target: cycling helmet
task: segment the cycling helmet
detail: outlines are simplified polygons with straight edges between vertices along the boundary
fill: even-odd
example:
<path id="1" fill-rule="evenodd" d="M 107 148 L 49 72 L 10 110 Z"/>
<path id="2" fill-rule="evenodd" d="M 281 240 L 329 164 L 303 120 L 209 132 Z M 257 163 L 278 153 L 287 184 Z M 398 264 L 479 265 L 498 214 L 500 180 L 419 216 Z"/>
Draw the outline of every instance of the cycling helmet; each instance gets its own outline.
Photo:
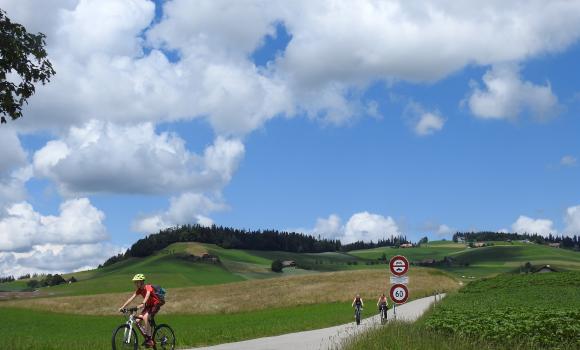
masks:
<path id="1" fill-rule="evenodd" d="M 137 274 L 133 277 L 132 281 L 143 281 L 145 280 L 145 276 L 142 274 Z"/>

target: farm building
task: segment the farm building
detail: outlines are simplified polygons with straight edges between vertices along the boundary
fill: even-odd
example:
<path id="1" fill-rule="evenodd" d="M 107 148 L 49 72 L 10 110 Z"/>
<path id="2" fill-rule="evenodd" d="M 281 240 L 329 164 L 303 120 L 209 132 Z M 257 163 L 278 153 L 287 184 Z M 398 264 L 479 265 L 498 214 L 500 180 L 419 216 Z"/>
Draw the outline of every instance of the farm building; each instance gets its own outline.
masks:
<path id="1" fill-rule="evenodd" d="M 297 263 L 295 261 L 291 260 L 284 260 L 286 261 L 282 261 L 282 266 L 283 268 L 290 267 L 296 267 L 297 265 Z"/>
<path id="2" fill-rule="evenodd" d="M 552 247 L 556 248 L 560 248 L 560 243 L 549 243 L 549 246 Z"/>
<path id="3" fill-rule="evenodd" d="M 545 273 L 558 272 L 558 271 L 548 265 L 545 265 L 541 266 L 532 272 L 537 273 Z"/>
<path id="4" fill-rule="evenodd" d="M 412 248 L 413 246 L 412 244 L 408 243 L 403 243 L 405 244 L 401 244 L 400 247 L 401 248 Z"/>

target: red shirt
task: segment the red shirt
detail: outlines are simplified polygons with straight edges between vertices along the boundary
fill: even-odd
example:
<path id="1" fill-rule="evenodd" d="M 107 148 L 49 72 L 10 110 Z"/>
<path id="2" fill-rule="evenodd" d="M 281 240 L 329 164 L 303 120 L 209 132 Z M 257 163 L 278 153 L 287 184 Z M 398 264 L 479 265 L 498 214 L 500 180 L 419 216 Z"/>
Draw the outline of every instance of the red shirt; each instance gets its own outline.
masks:
<path id="1" fill-rule="evenodd" d="M 145 284 L 143 288 L 140 288 L 136 290 L 136 295 L 140 295 L 144 298 L 146 297 L 146 293 L 150 291 L 150 296 L 146 304 L 146 306 L 155 306 L 161 303 L 157 295 L 155 294 L 153 286 L 149 284 Z"/>

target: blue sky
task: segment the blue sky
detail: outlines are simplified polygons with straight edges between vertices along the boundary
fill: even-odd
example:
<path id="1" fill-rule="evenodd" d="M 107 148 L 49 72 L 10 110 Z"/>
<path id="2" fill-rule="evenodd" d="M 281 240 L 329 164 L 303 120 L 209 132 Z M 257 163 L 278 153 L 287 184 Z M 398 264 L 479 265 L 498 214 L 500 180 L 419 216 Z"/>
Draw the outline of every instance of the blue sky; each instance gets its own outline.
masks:
<path id="1" fill-rule="evenodd" d="M 43 269 L 42 262 L 50 258 L 72 263 L 51 266 L 51 270 L 76 269 L 91 266 L 159 228 L 186 223 L 216 224 L 240 228 L 295 230 L 348 241 L 376 239 L 402 233 L 415 240 L 427 234 L 431 239 L 450 238 L 454 231 L 489 230 L 567 234 L 580 232 L 580 69 L 580 29 L 574 17 L 580 9 L 566 2 L 502 5 L 490 2 L 490 11 L 506 18 L 504 22 L 475 16 L 468 7 L 424 9 L 401 1 L 395 12 L 372 0 L 325 9 L 326 3 L 272 4 L 263 8 L 240 4 L 227 6 L 220 2 L 188 2 L 79 2 L 44 4 L 47 17 L 34 16 L 34 0 L 17 7 L 13 1 L 2 0 L 0 7 L 30 28 L 45 32 L 57 76 L 31 98 L 25 118 L 11 123 L 5 132 L 19 138 L 11 159 L 1 162 L 0 203 L 5 210 L 0 220 L 0 267 L 9 273 Z M 569 13 L 558 28 L 537 16 L 543 11 L 551 15 Z M 523 35 L 508 24 L 514 17 L 528 24 Z M 105 17 L 110 27 L 95 35 L 90 24 L 101 23 Z M 115 13 L 132 14 L 117 23 Z M 439 22 L 438 12 L 448 14 L 448 21 Z M 93 34 L 91 47 L 82 43 Z M 465 24 L 465 32 L 450 28 Z M 411 24 L 424 31 L 407 31 Z M 13 231 L 26 238 L 14 240 Z"/>

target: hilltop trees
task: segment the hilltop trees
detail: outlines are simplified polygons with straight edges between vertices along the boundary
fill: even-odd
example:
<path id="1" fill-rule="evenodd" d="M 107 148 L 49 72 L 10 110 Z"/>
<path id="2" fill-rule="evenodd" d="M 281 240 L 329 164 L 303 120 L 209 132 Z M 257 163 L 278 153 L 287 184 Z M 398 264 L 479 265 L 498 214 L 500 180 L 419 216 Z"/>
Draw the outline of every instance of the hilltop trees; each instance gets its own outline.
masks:
<path id="1" fill-rule="evenodd" d="M 538 244 L 555 243 L 560 243 L 561 248 L 573 249 L 580 250 L 580 237 L 576 235 L 572 236 L 555 236 L 551 234 L 544 236 L 536 234 L 527 234 L 496 232 L 467 232 L 463 233 L 459 232 L 453 235 L 453 241 L 458 243 L 458 239 L 461 238 L 466 242 L 473 241 L 497 241 L 520 240 L 527 240 Z"/>

